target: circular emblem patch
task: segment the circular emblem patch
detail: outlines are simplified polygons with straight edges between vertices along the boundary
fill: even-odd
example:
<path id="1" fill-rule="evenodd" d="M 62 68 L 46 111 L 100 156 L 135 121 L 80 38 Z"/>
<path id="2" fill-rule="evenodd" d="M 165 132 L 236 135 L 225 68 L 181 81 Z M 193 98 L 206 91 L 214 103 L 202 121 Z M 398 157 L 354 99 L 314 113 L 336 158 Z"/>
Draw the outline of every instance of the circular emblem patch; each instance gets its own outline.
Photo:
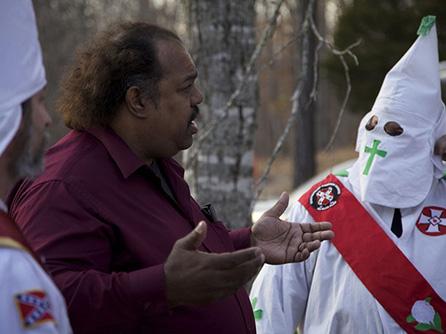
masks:
<path id="1" fill-rule="evenodd" d="M 334 183 L 328 183 L 319 187 L 311 194 L 310 199 L 310 205 L 314 208 L 319 211 L 327 210 L 337 204 L 337 200 L 340 196 L 341 192 L 340 188 Z"/>
<path id="2" fill-rule="evenodd" d="M 430 236 L 437 236 L 446 234 L 446 209 L 441 207 L 430 206 L 428 207 L 424 207 L 417 221 L 416 225 L 419 230 L 424 234 Z"/>

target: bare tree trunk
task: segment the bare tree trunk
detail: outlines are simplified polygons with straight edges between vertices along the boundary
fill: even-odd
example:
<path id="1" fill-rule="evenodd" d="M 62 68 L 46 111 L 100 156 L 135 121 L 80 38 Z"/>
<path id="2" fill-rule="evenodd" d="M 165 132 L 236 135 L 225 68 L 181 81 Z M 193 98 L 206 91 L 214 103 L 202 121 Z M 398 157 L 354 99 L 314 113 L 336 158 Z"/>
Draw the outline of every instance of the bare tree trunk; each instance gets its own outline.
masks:
<path id="1" fill-rule="evenodd" d="M 250 204 L 253 197 L 253 143 L 258 96 L 257 77 L 255 73 L 250 76 L 244 89 L 228 112 L 227 117 L 198 148 L 196 144 L 183 156 L 186 161 L 194 155 L 194 151 L 199 150 L 197 157 L 187 171 L 186 176 L 193 193 L 201 204 L 212 203 L 216 210 L 218 218 L 231 227 L 247 226 L 251 223 Z M 205 102 L 201 108 L 202 119 L 200 123 L 204 128 L 212 119 L 221 116 L 231 95 L 235 91 L 247 63 L 255 47 L 256 40 L 255 21 L 255 0 L 238 1 L 216 0 L 189 0 L 187 4 L 193 50 L 200 74 L 200 84 L 205 96 Z"/>
<path id="2" fill-rule="evenodd" d="M 295 130 L 295 135 L 296 141 L 294 157 L 294 169 L 293 186 L 296 187 L 303 183 L 314 175 L 316 168 L 315 153 L 315 135 L 314 131 L 315 123 L 316 104 L 311 100 L 310 95 L 313 88 L 315 78 L 314 75 L 314 59 L 316 44 L 316 40 L 308 24 L 302 32 L 298 53 L 299 56 L 298 79 L 303 80 L 303 87 L 299 102 L 299 108 Z M 308 7 L 312 2 L 308 0 L 299 0 L 298 9 L 299 26 L 301 27 Z M 312 3 L 316 7 L 317 0 Z M 315 7 L 312 12 L 315 13 Z"/>

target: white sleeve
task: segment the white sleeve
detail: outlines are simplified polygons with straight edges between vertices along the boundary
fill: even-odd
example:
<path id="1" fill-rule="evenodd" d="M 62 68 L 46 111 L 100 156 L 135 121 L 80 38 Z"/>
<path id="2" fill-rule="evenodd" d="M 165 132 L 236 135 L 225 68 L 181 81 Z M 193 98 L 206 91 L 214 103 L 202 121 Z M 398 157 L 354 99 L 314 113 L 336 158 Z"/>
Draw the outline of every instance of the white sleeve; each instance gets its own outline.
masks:
<path id="1" fill-rule="evenodd" d="M 258 334 L 293 334 L 298 326 L 302 321 L 304 316 L 313 270 L 317 255 L 317 251 L 311 254 L 309 259 L 304 262 L 281 265 L 264 265 L 254 282 L 250 294 L 250 298 L 254 308 L 254 312 L 256 320 L 256 328 Z M 298 201 L 293 207 L 290 214 L 289 221 L 293 222 L 310 223 L 314 221 L 305 208 Z"/>
<path id="2" fill-rule="evenodd" d="M 52 333 L 66 334 L 71 333 L 71 329 L 68 319 L 64 300 L 60 293 L 45 272 L 27 252 L 19 249 L 4 247 L 0 247 L 0 295 L 2 298 L 0 305 L 0 333 L 14 334 L 18 333 L 41 334 L 54 334 Z"/>

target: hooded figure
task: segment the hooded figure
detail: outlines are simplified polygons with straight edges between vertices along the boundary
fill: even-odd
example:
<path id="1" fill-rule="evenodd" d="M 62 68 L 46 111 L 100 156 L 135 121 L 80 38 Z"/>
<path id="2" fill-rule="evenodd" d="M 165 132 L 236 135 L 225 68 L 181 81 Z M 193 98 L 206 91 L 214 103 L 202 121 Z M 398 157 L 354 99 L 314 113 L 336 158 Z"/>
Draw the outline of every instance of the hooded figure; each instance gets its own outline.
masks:
<path id="1" fill-rule="evenodd" d="M 4 152 L 6 147 L 11 141 L 18 129 L 22 118 L 22 103 L 39 91 L 46 85 L 45 71 L 43 66 L 41 50 L 36 27 L 36 22 L 31 1 L 2 1 L 0 3 L 0 98 L 0 156 Z"/>
<path id="2" fill-rule="evenodd" d="M 444 333 L 446 329 L 446 293 L 444 255 L 446 251 L 446 183 L 442 176 L 445 169 L 439 156 L 435 156 L 440 142 L 444 150 L 443 136 L 446 132 L 445 108 L 441 100 L 437 39 L 434 16 L 423 18 L 418 39 L 386 76 L 372 109 L 360 122 L 356 147 L 359 157 L 350 170 L 348 176 L 329 176 L 306 192 L 293 207 L 290 221 L 332 221 L 335 238 L 330 242 L 325 244 L 303 264 L 295 264 L 278 267 L 264 266 L 253 284 L 251 295 L 258 318 L 256 323 L 258 334 L 277 333 L 292 334 L 298 326 L 301 333 L 377 333 L 396 334 L 424 332 L 429 333 Z"/>
<path id="3" fill-rule="evenodd" d="M 51 121 L 42 100 L 42 90 L 46 84 L 45 74 L 31 0 L 0 0 L 0 6 L 0 273 L 0 294 L 2 298 L 0 304 L 0 333 L 14 334 L 19 333 L 72 333 L 69 322 L 63 297 L 49 277 L 38 263 L 39 259 L 32 251 L 13 220 L 8 216 L 5 198 L 15 184 L 22 177 L 31 175 L 40 170 L 45 129 Z"/>
<path id="4" fill-rule="evenodd" d="M 407 208 L 416 206 L 424 200 L 431 188 L 433 178 L 442 178 L 445 168 L 440 158 L 433 153 L 436 140 L 446 132 L 445 107 L 441 99 L 440 77 L 436 28 L 434 24 L 435 20 L 430 17 L 422 28 L 418 39 L 386 76 L 372 110 L 364 116 L 359 126 L 356 147 L 359 157 L 351 169 L 349 179 L 361 200 L 393 208 Z"/>

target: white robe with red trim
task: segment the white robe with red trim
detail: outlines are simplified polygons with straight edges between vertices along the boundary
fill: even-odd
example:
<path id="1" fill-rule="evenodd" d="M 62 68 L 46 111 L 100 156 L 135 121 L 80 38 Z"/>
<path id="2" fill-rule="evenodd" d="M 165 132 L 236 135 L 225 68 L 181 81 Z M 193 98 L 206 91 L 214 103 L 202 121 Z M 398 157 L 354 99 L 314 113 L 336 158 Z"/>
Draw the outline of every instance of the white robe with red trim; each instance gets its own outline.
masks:
<path id="1" fill-rule="evenodd" d="M 0 307 L 0 333 L 9 334 L 23 333 L 36 334 L 68 334 L 72 333 L 68 318 L 64 299 L 59 291 L 49 277 L 29 253 L 18 246 L 13 246 L 5 245 L 1 241 L 0 246 L 0 294 L 1 298 Z M 5 242 L 12 241 L 8 237 Z"/>
<path id="2" fill-rule="evenodd" d="M 292 334 L 298 326 L 303 334 L 311 334 L 358 333 L 387 334 L 405 333 L 376 300 L 354 273 L 331 242 L 323 242 L 320 249 L 312 254 L 308 260 L 302 263 L 290 264 L 279 266 L 265 265 L 254 282 L 251 292 L 251 300 L 256 299 L 254 311 L 261 310 L 261 318 L 256 320 L 257 334 Z M 420 206 L 401 210 L 403 233 L 399 239 L 389 230 L 395 209 L 366 203 L 362 203 L 387 234 L 430 284 L 443 300 L 446 300 L 446 235 L 430 236 L 422 233 L 416 224 L 424 207 L 432 206 L 446 208 L 446 183 L 442 180 L 435 180 L 425 201 Z M 305 208 L 298 202 L 293 204 L 289 220 L 295 222 L 310 222 L 314 221 Z M 346 177 L 337 177 L 352 193 L 351 185 Z M 424 215 L 421 221 L 426 222 L 429 218 Z M 446 323 L 443 322 L 443 330 L 446 330 Z M 378 240 L 375 247 L 379 247 Z M 373 248 L 369 251 L 373 254 Z"/>

